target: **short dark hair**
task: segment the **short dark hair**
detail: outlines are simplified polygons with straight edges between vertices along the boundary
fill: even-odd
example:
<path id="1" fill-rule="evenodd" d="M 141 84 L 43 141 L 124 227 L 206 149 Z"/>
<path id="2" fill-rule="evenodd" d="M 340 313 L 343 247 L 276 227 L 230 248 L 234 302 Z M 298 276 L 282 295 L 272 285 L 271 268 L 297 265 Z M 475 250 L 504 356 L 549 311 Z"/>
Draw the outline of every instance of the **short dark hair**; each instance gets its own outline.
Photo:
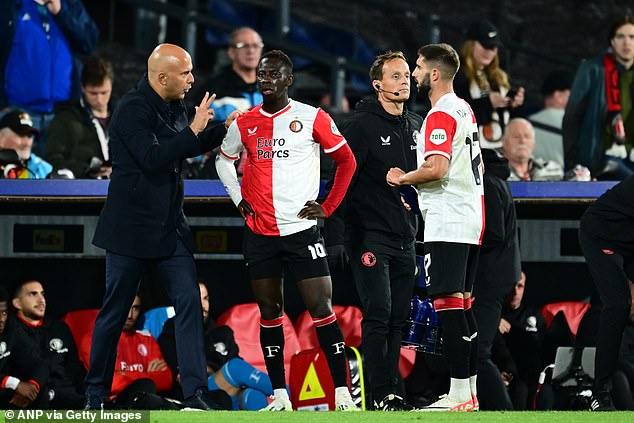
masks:
<path id="1" fill-rule="evenodd" d="M 378 80 L 382 80 L 383 74 L 383 65 L 387 62 L 391 60 L 397 59 L 401 59 L 407 62 L 407 60 L 403 52 L 399 51 L 388 51 L 377 56 L 371 66 L 369 72 L 370 81 Z"/>
<path id="2" fill-rule="evenodd" d="M 112 83 L 114 79 L 114 73 L 112 63 L 99 57 L 90 56 L 85 60 L 81 76 L 81 85 L 84 86 L 90 85 L 91 86 L 98 86 L 103 84 L 106 79 L 110 79 Z"/>
<path id="3" fill-rule="evenodd" d="M 42 282 L 39 279 L 35 278 L 26 278 L 28 279 L 23 279 L 18 281 L 14 286 L 12 299 L 18 298 L 22 289 L 25 285 L 29 283 L 36 282 L 43 286 Z"/>
<path id="4" fill-rule="evenodd" d="M 292 74 L 293 68 L 293 64 L 291 58 L 287 54 L 280 50 L 271 50 L 264 53 L 261 57 L 259 63 L 260 63 L 265 59 L 275 59 L 279 61 L 288 68 Z"/>
<path id="5" fill-rule="evenodd" d="M 435 64 L 440 70 L 442 79 L 449 80 L 454 78 L 460 66 L 460 60 L 458 54 L 453 47 L 445 43 L 441 43 L 439 44 L 429 44 L 422 47 L 418 50 L 418 55 L 422 57 L 425 62 Z"/>
<path id="6" fill-rule="evenodd" d="M 608 43 L 610 43 L 612 39 L 616 36 L 618 29 L 625 25 L 629 24 L 634 25 L 634 16 L 628 14 L 628 15 L 621 16 L 614 18 L 609 28 L 608 37 Z"/>

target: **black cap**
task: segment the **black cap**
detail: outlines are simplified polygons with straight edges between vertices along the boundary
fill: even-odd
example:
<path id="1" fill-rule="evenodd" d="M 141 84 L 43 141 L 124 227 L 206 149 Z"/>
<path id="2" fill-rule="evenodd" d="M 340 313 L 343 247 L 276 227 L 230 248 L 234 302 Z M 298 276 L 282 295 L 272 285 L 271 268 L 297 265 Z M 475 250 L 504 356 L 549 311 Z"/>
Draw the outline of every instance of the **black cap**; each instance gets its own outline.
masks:
<path id="1" fill-rule="evenodd" d="M 483 20 L 479 21 L 476 21 L 471 24 L 468 29 L 466 35 L 467 40 L 473 40 L 478 41 L 481 45 L 487 49 L 492 49 L 502 45 L 497 29 L 489 20 Z"/>
<path id="2" fill-rule="evenodd" d="M 14 110 L 4 115 L 0 120 L 0 129 L 9 128 L 14 132 L 19 135 L 34 135 L 39 134 L 39 131 L 33 127 L 33 123 L 31 117 L 25 112 L 21 110 Z"/>
<path id="3" fill-rule="evenodd" d="M 557 91 L 561 91 L 571 89 L 573 77 L 572 73 L 567 71 L 561 70 L 558 70 L 548 73 L 542 83 L 541 94 L 545 96 L 549 95 Z"/>

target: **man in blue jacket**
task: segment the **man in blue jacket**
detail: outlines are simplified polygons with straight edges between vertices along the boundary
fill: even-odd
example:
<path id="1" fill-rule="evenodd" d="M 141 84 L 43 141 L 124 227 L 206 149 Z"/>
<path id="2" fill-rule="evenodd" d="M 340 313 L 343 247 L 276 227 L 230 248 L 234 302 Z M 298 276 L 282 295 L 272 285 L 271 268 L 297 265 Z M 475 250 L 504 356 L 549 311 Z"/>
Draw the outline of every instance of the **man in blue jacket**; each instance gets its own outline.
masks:
<path id="1" fill-rule="evenodd" d="M 0 110 L 9 105 L 26 110 L 31 116 L 37 129 L 41 132 L 36 151 L 43 154 L 47 127 L 53 117 L 53 107 L 56 102 L 79 98 L 80 89 L 79 78 L 81 67 L 77 55 L 82 54 L 89 55 L 97 44 L 99 34 L 96 24 L 88 14 L 80 0 L 0 0 Z"/>
<path id="2" fill-rule="evenodd" d="M 181 172 L 184 159 L 202 154 L 221 144 L 227 128 L 221 124 L 205 129 L 214 113 L 210 106 L 216 96 L 205 95 L 194 113 L 188 113 L 183 100 L 194 81 L 191 58 L 185 50 L 173 44 L 160 44 L 148 58 L 148 73 L 135 88 L 123 97 L 112 115 L 109 143 L 113 167 L 107 200 L 99 219 L 93 243 L 106 250 L 106 289 L 102 307 L 96 320 L 91 351 L 90 366 L 86 379 L 86 409 L 100 409 L 111 386 L 119 336 L 139 286 L 139 282 L 146 269 L 153 268 L 160 274 L 176 311 L 175 323 L 178 361 L 185 404 L 189 408 L 210 409 L 217 407 L 208 393 L 199 292 L 193 255 L 195 243 L 183 212 L 184 189 Z M 237 112 L 224 123 L 230 124 Z"/>

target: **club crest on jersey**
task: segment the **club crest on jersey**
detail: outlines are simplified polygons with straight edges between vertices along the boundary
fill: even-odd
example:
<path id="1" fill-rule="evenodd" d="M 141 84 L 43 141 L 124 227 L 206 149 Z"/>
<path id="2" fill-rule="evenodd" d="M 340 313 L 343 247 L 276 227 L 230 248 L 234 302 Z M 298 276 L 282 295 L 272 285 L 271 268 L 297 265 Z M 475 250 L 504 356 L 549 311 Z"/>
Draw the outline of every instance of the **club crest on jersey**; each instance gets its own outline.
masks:
<path id="1" fill-rule="evenodd" d="M 248 135 L 255 135 L 257 131 L 258 127 L 257 126 L 253 128 L 247 128 Z"/>
<path id="2" fill-rule="evenodd" d="M 433 130 L 432 131 L 429 138 L 429 139 L 433 144 L 438 145 L 442 144 L 443 143 L 447 140 L 447 135 L 445 130 L 441 128 L 437 128 Z"/>
<path id="3" fill-rule="evenodd" d="M 371 252 L 365 252 L 361 257 L 361 261 L 364 266 L 368 267 L 372 267 L 376 264 L 377 260 L 375 255 Z"/>
<path id="4" fill-rule="evenodd" d="M 380 137 L 381 141 L 381 145 L 383 146 L 387 146 L 391 145 L 390 138 L 391 140 L 391 135 L 390 137 L 389 135 L 385 138 L 381 136 Z"/>
<path id="5" fill-rule="evenodd" d="M 289 124 L 289 128 L 292 132 L 296 133 L 300 132 L 303 128 L 303 124 L 298 120 L 294 120 Z"/>
<path id="6" fill-rule="evenodd" d="M 144 357 L 148 355 L 148 350 L 145 344 L 139 344 L 137 348 L 138 353 L 142 356 Z"/>

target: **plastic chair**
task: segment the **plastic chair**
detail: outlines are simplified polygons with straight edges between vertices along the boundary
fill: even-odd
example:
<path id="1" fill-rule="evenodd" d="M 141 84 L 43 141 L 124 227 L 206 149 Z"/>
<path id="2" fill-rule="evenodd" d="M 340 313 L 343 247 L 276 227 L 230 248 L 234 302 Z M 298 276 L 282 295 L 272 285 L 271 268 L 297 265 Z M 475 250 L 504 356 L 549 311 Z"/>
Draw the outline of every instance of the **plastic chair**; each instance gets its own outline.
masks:
<path id="1" fill-rule="evenodd" d="M 216 321 L 217 326 L 226 325 L 232 328 L 236 342 L 239 347 L 241 357 L 247 362 L 262 371 L 267 372 L 265 364 L 264 358 L 260 344 L 260 314 L 259 309 L 256 303 L 247 303 L 234 306 L 224 312 Z M 285 373 L 287 384 L 290 376 L 290 363 L 293 355 L 300 351 L 300 345 L 295 330 L 289 317 L 284 313 L 283 325 L 285 340 L 284 357 Z"/>
<path id="2" fill-rule="evenodd" d="M 333 310 L 337 316 L 337 320 L 340 326 L 344 336 L 344 340 L 347 346 L 351 346 L 358 347 L 361 343 L 361 327 L 362 313 L 360 309 L 354 306 L 348 306 L 334 305 Z M 308 311 L 304 311 L 298 317 L 295 322 L 294 327 L 300 344 L 301 350 L 305 350 L 319 347 L 315 329 L 310 315 Z"/>
<path id="3" fill-rule="evenodd" d="M 563 313 L 572 335 L 576 337 L 581 321 L 586 312 L 590 309 L 591 305 L 588 303 L 572 301 L 568 301 L 564 302 L 559 302 L 547 304 L 542 307 L 541 311 L 546 323 L 549 328 L 553 320 L 556 315 L 561 312 Z"/>
<path id="4" fill-rule="evenodd" d="M 95 322 L 99 309 L 87 309 L 81 310 L 70 311 L 61 318 L 68 326 L 71 332 L 78 350 L 78 354 L 85 367 L 88 368 L 89 362 L 90 350 L 86 351 L 87 347 L 89 350 L 90 343 L 86 339 L 91 340 Z"/>

